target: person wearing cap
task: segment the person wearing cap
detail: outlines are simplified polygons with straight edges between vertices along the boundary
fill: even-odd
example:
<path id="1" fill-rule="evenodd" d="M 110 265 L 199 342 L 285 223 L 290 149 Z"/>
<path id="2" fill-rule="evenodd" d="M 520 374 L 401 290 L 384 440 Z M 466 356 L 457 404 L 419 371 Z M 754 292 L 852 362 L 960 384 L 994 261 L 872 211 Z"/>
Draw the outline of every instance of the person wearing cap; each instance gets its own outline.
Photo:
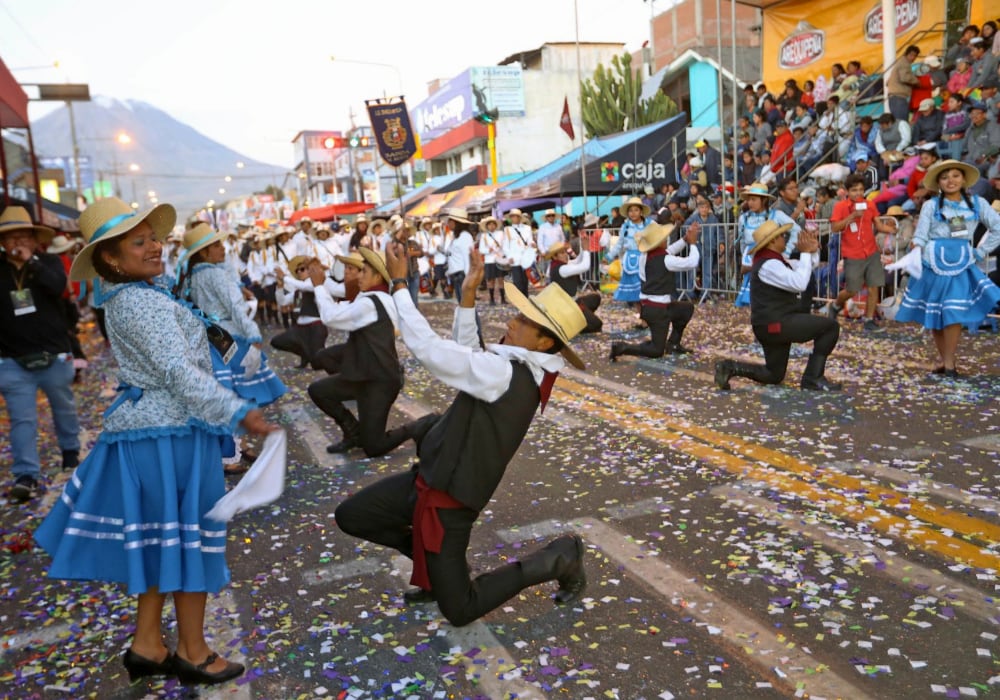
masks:
<path id="1" fill-rule="evenodd" d="M 620 228 L 618 238 L 608 253 L 608 260 L 621 259 L 621 277 L 613 296 L 616 301 L 626 302 L 631 306 L 639 301 L 641 288 L 640 267 L 640 252 L 638 248 L 638 237 L 642 230 L 652 221 L 649 217 L 650 211 L 638 197 L 630 197 L 623 205 L 627 218 Z"/>
<path id="2" fill-rule="evenodd" d="M 806 230 L 799 235 L 796 247 L 801 256 L 796 260 L 787 260 L 783 254 L 791 226 L 769 219 L 754 231 L 754 247 L 749 251 L 753 260 L 751 276 L 751 323 L 754 335 L 764 349 L 765 365 L 727 360 L 718 361 L 715 365 L 715 383 L 720 390 L 729 390 L 732 377 L 744 377 L 762 384 L 779 384 L 784 380 L 792 344 L 813 342 L 813 348 L 800 381 L 801 389 L 816 391 L 838 391 L 843 387 L 824 378 L 827 357 L 833 352 L 839 337 L 839 325 L 835 320 L 801 311 L 800 296 L 812 277 L 813 266 L 818 257 L 818 240 L 815 232 Z"/>
<path id="3" fill-rule="evenodd" d="M 979 171 L 981 175 L 985 175 L 991 164 L 995 161 L 1000 150 L 1000 124 L 987 119 L 987 106 L 978 100 L 970 105 L 970 125 L 966 132 L 962 145 L 963 160 L 974 165 Z"/>
<path id="4" fill-rule="evenodd" d="M 558 242 L 551 245 L 542 257 L 549 262 L 549 276 L 553 284 L 557 284 L 576 301 L 585 317 L 586 324 L 581 333 L 600 333 L 603 328 L 603 321 L 595 314 L 601 303 L 601 294 L 597 292 L 580 293 L 583 283 L 583 275 L 591 272 L 591 254 L 585 245 L 580 245 L 580 253 L 571 260 L 572 245 L 570 243 Z M 596 224 L 596 220 L 588 223 Z"/>
<path id="5" fill-rule="evenodd" d="M 944 124 L 944 113 L 937 109 L 934 98 L 926 98 L 921 101 L 911 128 L 911 142 L 916 145 L 921 145 L 927 143 L 935 143 L 940 140 Z"/>
<path id="6" fill-rule="evenodd" d="M 47 576 L 58 579 L 117 582 L 127 585 L 129 594 L 138 596 L 134 636 L 122 659 L 131 680 L 148 676 L 177 676 L 182 683 L 220 683 L 241 675 L 245 668 L 213 652 L 205 639 L 204 622 L 207 593 L 216 593 L 231 580 L 225 558 L 226 526 L 205 516 L 226 490 L 221 464 L 222 439 L 239 429 L 262 436 L 276 429 L 253 404 L 220 385 L 214 377 L 205 320 L 153 280 L 162 274 L 161 245 L 176 221 L 175 208 L 165 203 L 141 213 L 114 197 L 97 200 L 83 211 L 78 222 L 87 244 L 75 259 L 69 276 L 75 280 L 102 279 L 100 294 L 119 377 L 119 397 L 104 413 L 103 429 L 89 455 L 83 460 L 35 534 L 35 541 L 52 557 Z M 167 595 L 172 594 L 177 623 L 177 649 L 172 653 L 162 638 L 164 604 Z"/>
<path id="7" fill-rule="evenodd" d="M 505 241 L 503 233 L 498 230 L 499 222 L 494 216 L 488 216 L 478 222 L 480 230 L 478 249 L 484 260 L 486 283 L 491 307 L 497 304 L 497 296 L 502 304 L 507 302 L 503 288 L 503 279 L 506 273 L 510 268 L 510 260 L 504 255 Z"/>
<path id="8" fill-rule="evenodd" d="M 348 332 L 337 373 L 309 384 L 308 393 L 313 402 L 338 425 L 342 432 L 342 440 L 327 447 L 327 453 L 338 454 L 360 446 L 368 457 L 380 456 L 391 451 L 408 439 L 415 437 L 412 429 L 413 423 L 387 431 L 386 427 L 390 411 L 402 387 L 403 375 L 395 345 L 396 311 L 388 292 L 390 279 L 381 253 L 361 246 L 357 251 L 365 261 L 358 275 L 359 295 L 351 302 L 336 302 L 323 270 L 311 265 L 308 273 L 314 290 L 318 313 L 326 327 Z M 343 403 L 357 400 L 357 417 Z M 406 264 L 399 280 L 406 285 Z M 402 261 L 406 263 L 406 256 L 401 253 Z"/>
<path id="9" fill-rule="evenodd" d="M 509 320 L 501 343 L 482 346 L 477 329 L 474 294 L 484 275 L 482 257 L 473 250 L 462 296 L 453 324 L 453 341 L 439 337 L 412 304 L 403 284 L 393 281 L 393 296 L 403 342 L 433 376 L 459 392 L 446 412 L 431 425 L 419 442 L 414 468 L 380 479 L 343 501 L 334 512 L 338 525 L 347 534 L 397 550 L 413 561 L 411 583 L 418 587 L 404 594 L 407 603 L 436 601 L 444 617 L 454 626 L 467 626 L 528 587 L 549 581 L 557 581 L 556 603 L 569 604 L 579 599 L 586 587 L 583 540 L 575 534 L 559 537 L 541 549 L 472 579 L 467 561 L 470 536 L 481 511 L 487 507 L 539 409 L 543 410 L 552 387 L 566 361 L 583 370 L 584 364 L 568 344 L 586 325 L 578 305 L 559 285 L 550 284 L 531 300 L 508 282 L 507 297 L 518 313 Z M 387 257 L 393 279 L 406 272 L 401 252 L 389 249 Z"/>
<path id="10" fill-rule="evenodd" d="M 286 387 L 268 366 L 266 356 L 261 350 L 262 335 L 256 322 L 250 317 L 245 299 L 238 284 L 226 266 L 225 235 L 214 231 L 206 222 L 198 222 L 186 231 L 184 238 L 185 252 L 181 261 L 183 273 L 178 283 L 178 297 L 191 301 L 204 314 L 230 334 L 236 345 L 236 350 L 228 362 L 213 346 L 212 357 L 216 380 L 242 397 L 261 407 L 269 405 L 286 393 Z M 240 437 L 235 435 L 233 455 L 223 454 L 226 474 L 237 474 L 247 470 L 239 462 L 253 461 L 253 455 L 243 455 Z"/>
<path id="11" fill-rule="evenodd" d="M 709 183 L 708 176 L 701 158 L 696 155 L 691 155 L 688 160 L 688 165 L 690 169 L 685 179 L 689 186 L 696 184 L 699 188 L 707 188 Z"/>
<path id="12" fill-rule="evenodd" d="M 503 229 L 506 245 L 505 253 L 507 258 L 511 260 L 511 282 L 522 294 L 527 295 L 529 286 L 528 269 L 534 266 L 537 260 L 538 250 L 533 230 L 529 224 L 523 222 L 522 210 L 514 208 L 506 214 L 510 224 Z M 458 296 L 460 284 L 455 283 L 455 291 Z"/>
<path id="13" fill-rule="evenodd" d="M 27 210 L 19 206 L 9 205 L 0 214 L 0 245 L 4 249 L 0 261 L 0 392 L 6 405 L 10 428 L 9 437 L 12 460 L 10 468 L 15 481 L 7 495 L 16 503 L 26 502 L 36 495 L 41 477 L 41 466 L 37 443 L 39 438 L 36 394 L 42 389 L 50 404 L 63 469 L 76 468 L 80 448 L 78 415 L 72 387 L 75 371 L 63 295 L 67 289 L 67 276 L 60 257 L 43 251 L 52 242 L 55 232 L 51 228 L 34 224 Z"/>
<path id="14" fill-rule="evenodd" d="M 682 335 L 694 312 L 692 301 L 679 299 L 677 272 L 694 271 L 700 263 L 697 242 L 701 226 L 696 222 L 687 227 L 684 236 L 668 246 L 670 235 L 675 227 L 671 224 L 651 223 L 644 229 L 639 238 L 641 290 L 641 318 L 649 327 L 650 339 L 644 343 L 631 345 L 617 342 L 611 344 L 609 360 L 614 363 L 620 355 L 632 355 L 651 358 L 662 357 L 665 353 L 686 354 L 691 351 L 681 344 Z"/>
<path id="15" fill-rule="evenodd" d="M 740 197 L 744 200 L 746 208 L 737 219 L 737 239 L 742 250 L 742 266 L 743 281 L 734 303 L 736 307 L 749 306 L 751 302 L 751 283 L 753 260 L 752 251 L 755 245 L 755 232 L 765 221 L 772 220 L 783 226 L 789 225 L 789 234 L 787 238 L 786 255 L 792 255 L 801 227 L 783 211 L 775 208 L 769 208 L 775 197 L 765 184 L 758 182 L 740 190 Z"/>
<path id="16" fill-rule="evenodd" d="M 963 326 L 977 327 L 1000 300 L 1000 288 L 993 284 L 976 265 L 1000 245 L 1000 216 L 986 200 L 969 192 L 980 176 L 978 169 L 967 162 L 944 160 L 931 167 L 924 178 L 924 187 L 933 193 L 922 206 L 914 234 L 912 251 L 886 269 L 907 271 L 912 276 L 895 319 L 900 322 L 917 322 L 931 331 L 938 357 L 932 373 L 957 378 L 956 360 L 958 344 Z M 984 224 L 986 232 L 974 248 L 972 243 L 978 224 Z"/>
<path id="17" fill-rule="evenodd" d="M 996 77 L 998 62 L 998 57 L 990 50 L 991 48 L 982 37 L 976 37 L 969 42 L 970 50 L 970 58 L 972 62 L 970 79 L 967 85 L 968 89 L 981 88 L 989 78 Z"/>
<path id="18" fill-rule="evenodd" d="M 461 303 L 461 295 L 464 291 L 463 280 L 468 271 L 469 252 L 476 244 L 472 233 L 479 227 L 469 219 L 465 209 L 451 209 L 448 215 L 448 226 L 452 239 L 447 250 L 447 275 L 449 283 L 457 301 Z M 516 274 L 517 259 L 512 266 L 512 275 Z M 506 257 L 513 258 L 509 251 Z"/>
<path id="19" fill-rule="evenodd" d="M 888 97 L 888 107 L 897 122 L 906 122 L 909 117 L 909 105 L 912 88 L 919 86 L 919 82 L 912 69 L 914 61 L 920 54 L 920 48 L 915 45 L 909 45 L 902 55 L 890 69 L 884 77 L 885 85 L 885 92 Z"/>
<path id="20" fill-rule="evenodd" d="M 722 167 L 722 155 L 719 150 L 710 145 L 705 139 L 701 139 L 695 142 L 695 147 L 703 164 L 704 169 L 707 176 L 708 184 L 713 185 L 721 185 L 723 181 L 721 169 Z"/>
<path id="21" fill-rule="evenodd" d="M 558 243 L 562 243 L 566 241 L 566 235 L 562 227 L 556 220 L 556 211 L 553 209 L 547 209 L 544 213 L 542 222 L 537 231 L 537 249 L 540 251 L 547 251 L 554 245 Z M 489 279 L 489 274 L 487 270 L 487 279 Z"/>
<path id="22" fill-rule="evenodd" d="M 895 233 L 895 221 L 881 218 L 875 205 L 867 200 L 864 193 L 865 183 L 863 177 L 855 172 L 845 180 L 849 198 L 836 203 L 831 220 L 831 230 L 835 233 L 840 233 L 840 253 L 844 268 L 845 287 L 827 307 L 829 318 L 836 319 L 848 300 L 860 292 L 863 286 L 868 288 L 864 316 L 865 320 L 863 328 L 865 332 L 877 332 L 885 330 L 876 320 L 875 315 L 880 300 L 879 295 L 885 283 L 885 272 L 881 259 L 881 252 L 876 241 L 876 233 Z"/>

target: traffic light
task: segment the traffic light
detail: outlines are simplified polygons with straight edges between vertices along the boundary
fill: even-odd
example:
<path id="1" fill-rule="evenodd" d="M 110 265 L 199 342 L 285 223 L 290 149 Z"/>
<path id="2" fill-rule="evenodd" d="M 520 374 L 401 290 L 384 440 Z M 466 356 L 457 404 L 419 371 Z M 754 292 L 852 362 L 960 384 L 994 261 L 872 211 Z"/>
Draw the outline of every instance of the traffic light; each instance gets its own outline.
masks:
<path id="1" fill-rule="evenodd" d="M 366 148 L 370 146 L 370 137 L 368 136 L 355 134 L 351 136 L 348 142 L 351 148 Z"/>
<path id="2" fill-rule="evenodd" d="M 499 115 L 499 109 L 495 107 L 493 108 L 476 114 L 474 118 L 477 121 L 483 124 L 495 123 L 498 119 Z"/>
<path id="3" fill-rule="evenodd" d="M 323 148 L 330 149 L 343 148 L 345 145 L 345 138 L 332 135 L 325 136 L 322 141 Z"/>

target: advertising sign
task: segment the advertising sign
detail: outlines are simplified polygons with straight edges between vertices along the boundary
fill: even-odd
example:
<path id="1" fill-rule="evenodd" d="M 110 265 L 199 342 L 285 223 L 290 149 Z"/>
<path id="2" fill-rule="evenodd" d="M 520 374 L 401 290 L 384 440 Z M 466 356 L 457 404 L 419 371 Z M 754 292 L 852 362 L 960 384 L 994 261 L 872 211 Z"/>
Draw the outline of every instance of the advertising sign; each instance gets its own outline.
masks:
<path id="1" fill-rule="evenodd" d="M 422 142 L 426 143 L 442 135 L 451 129 L 473 118 L 474 105 L 470 79 L 470 71 L 466 70 L 448 82 L 414 108 L 413 113 L 414 126 L 420 136 Z"/>
<path id="2" fill-rule="evenodd" d="M 774 94 L 780 92 L 786 79 L 795 78 L 800 84 L 807 79 L 816 79 L 820 74 L 829 77 L 832 64 L 858 60 L 867 73 L 880 72 L 883 60 L 882 53 L 883 25 L 880 0 L 851 0 L 830 4 L 819 4 L 811 0 L 787 0 L 763 11 L 763 81 Z M 914 42 L 920 47 L 922 55 L 941 53 L 943 40 L 940 31 L 931 31 L 918 40 L 913 40 L 917 35 L 945 20 L 945 0 L 895 0 L 897 17 L 896 32 L 899 50 Z"/>
<path id="3" fill-rule="evenodd" d="M 498 108 L 500 116 L 525 116 L 525 104 L 523 74 L 520 64 L 509 65 L 480 67 L 474 67 L 470 69 L 472 90 L 475 95 L 477 91 L 486 98 L 485 110 L 480 104 L 475 112 Z"/>

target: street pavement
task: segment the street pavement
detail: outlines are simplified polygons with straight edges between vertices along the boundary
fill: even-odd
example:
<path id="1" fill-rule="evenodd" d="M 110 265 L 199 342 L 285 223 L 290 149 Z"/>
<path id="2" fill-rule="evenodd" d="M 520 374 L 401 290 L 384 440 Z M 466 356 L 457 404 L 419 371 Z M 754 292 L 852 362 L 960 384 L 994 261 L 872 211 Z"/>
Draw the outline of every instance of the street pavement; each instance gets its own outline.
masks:
<path id="1" fill-rule="evenodd" d="M 382 476 L 410 468 L 414 455 L 412 443 L 381 459 L 326 454 L 340 431 L 310 403 L 304 389 L 317 373 L 293 368 L 297 360 L 273 351 L 270 358 L 292 390 L 268 413 L 289 430 L 289 465 L 285 493 L 274 505 L 240 515 L 230 524 L 228 557 L 234 581 L 221 595 L 210 597 L 207 625 L 220 652 L 249 665 L 245 677 L 217 688 L 193 690 L 164 679 L 130 685 L 119 658 L 133 629 L 133 600 L 115 586 L 46 580 L 46 555 L 22 546 L 66 478 L 56 471 L 46 497 L 28 506 L 0 506 L 0 693 L 3 697 L 436 698 L 943 698 L 995 697 L 999 692 L 997 571 L 1000 566 L 997 400 L 1000 390 L 997 335 L 988 332 L 962 337 L 958 381 L 929 376 L 930 338 L 915 327 L 890 324 L 886 333 L 866 336 L 857 321 L 841 320 L 843 331 L 827 375 L 846 384 L 840 394 L 801 392 L 797 386 L 807 350 L 796 347 L 784 385 L 764 388 L 736 378 L 729 393 L 712 385 L 712 363 L 721 357 L 760 360 L 744 311 L 720 301 L 700 305 L 683 341 L 694 353 L 654 360 L 606 361 L 611 340 L 641 341 L 633 313 L 611 302 L 600 310 L 607 332 L 574 342 L 589 369 L 564 371 L 473 534 L 468 559 L 475 572 L 489 570 L 566 532 L 580 533 L 587 546 L 588 589 L 578 605 L 556 607 L 553 583 L 528 589 L 473 625 L 454 629 L 432 604 L 405 606 L 400 595 L 409 586 L 410 562 L 393 552 L 348 537 L 337 529 L 332 512 L 345 497 Z M 433 379 L 400 347 L 408 378 L 389 425 L 447 407 L 454 392 Z M 115 382 L 107 351 L 91 339 L 96 362 L 78 391 L 88 440 L 94 440 Z M 486 341 L 499 339 L 512 307 L 480 307 Z M 421 304 L 434 327 L 449 330 L 453 303 L 436 300 Z M 47 455 L 55 460 L 51 425 L 42 422 Z M 9 444 L 0 441 L 0 464 L 9 462 Z"/>

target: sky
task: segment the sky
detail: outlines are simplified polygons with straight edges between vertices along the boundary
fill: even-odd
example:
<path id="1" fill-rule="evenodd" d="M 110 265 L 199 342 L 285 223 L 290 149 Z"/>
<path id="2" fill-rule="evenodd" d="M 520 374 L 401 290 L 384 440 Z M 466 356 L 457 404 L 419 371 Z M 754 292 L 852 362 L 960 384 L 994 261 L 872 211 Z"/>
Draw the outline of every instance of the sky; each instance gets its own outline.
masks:
<path id="1" fill-rule="evenodd" d="M 154 3 L 148 0 L 0 0 L 0 57 L 21 83 L 73 82 L 90 84 L 90 94 L 145 101 L 247 157 L 286 167 L 293 163 L 291 140 L 299 130 L 349 129 L 351 109 L 365 124 L 364 99 L 403 93 L 411 107 L 426 98 L 428 81 L 451 78 L 471 66 L 494 65 L 513 53 L 536 48 L 548 41 L 574 41 L 574 0 L 366 0 L 174 0 Z M 650 1 L 657 13 L 667 9 L 669 0 L 577 0 L 580 41 L 622 42 L 633 52 L 649 37 Z M 56 107 L 45 103 L 31 103 L 29 118 L 37 119 Z"/>

